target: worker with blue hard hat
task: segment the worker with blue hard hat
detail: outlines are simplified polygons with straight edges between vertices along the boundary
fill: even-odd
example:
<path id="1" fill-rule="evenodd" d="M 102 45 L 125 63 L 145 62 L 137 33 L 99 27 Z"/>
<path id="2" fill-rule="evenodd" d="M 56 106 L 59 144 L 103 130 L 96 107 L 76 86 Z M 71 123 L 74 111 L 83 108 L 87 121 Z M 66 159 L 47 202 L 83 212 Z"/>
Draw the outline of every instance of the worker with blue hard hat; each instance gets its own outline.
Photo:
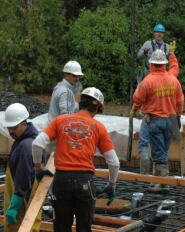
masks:
<path id="1" fill-rule="evenodd" d="M 154 39 L 152 40 L 147 40 L 139 50 L 137 56 L 137 58 L 140 60 L 144 60 L 145 62 L 145 66 L 144 75 L 145 77 L 148 73 L 149 69 L 149 64 L 148 60 L 150 59 L 153 52 L 154 51 L 157 49 L 160 49 L 164 51 L 167 57 L 168 57 L 169 53 L 169 45 L 163 41 L 164 37 L 164 33 L 166 32 L 165 26 L 163 24 L 159 23 L 155 25 L 153 30 L 154 32 Z"/>

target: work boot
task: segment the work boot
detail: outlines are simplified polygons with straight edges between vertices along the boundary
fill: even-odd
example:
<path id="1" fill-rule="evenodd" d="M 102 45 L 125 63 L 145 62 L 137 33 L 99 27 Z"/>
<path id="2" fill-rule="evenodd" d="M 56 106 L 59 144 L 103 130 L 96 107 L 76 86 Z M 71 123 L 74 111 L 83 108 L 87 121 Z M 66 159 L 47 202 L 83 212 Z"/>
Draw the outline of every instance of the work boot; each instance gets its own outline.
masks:
<path id="1" fill-rule="evenodd" d="M 163 164 L 159 165 L 159 167 L 161 176 L 169 176 L 169 169 L 168 164 Z M 161 192 L 164 193 L 168 193 L 170 189 L 169 185 L 161 185 Z"/>
<path id="2" fill-rule="evenodd" d="M 140 174 L 147 174 L 145 175 L 149 174 L 150 168 L 150 159 L 148 154 L 140 153 Z"/>
<path id="3" fill-rule="evenodd" d="M 153 163 L 153 175 L 156 176 L 169 176 L 168 164 L 159 164 Z M 153 184 L 153 182 L 149 188 L 149 191 L 155 193 L 168 193 L 169 191 L 169 186 L 167 185 L 157 184 L 159 183 Z"/>
<path id="4" fill-rule="evenodd" d="M 150 193 L 151 192 L 157 192 L 159 189 L 160 188 L 160 184 L 151 183 L 148 189 Z M 152 174 L 154 176 L 160 176 L 159 169 L 157 169 L 157 165 L 154 161 L 153 163 Z"/>

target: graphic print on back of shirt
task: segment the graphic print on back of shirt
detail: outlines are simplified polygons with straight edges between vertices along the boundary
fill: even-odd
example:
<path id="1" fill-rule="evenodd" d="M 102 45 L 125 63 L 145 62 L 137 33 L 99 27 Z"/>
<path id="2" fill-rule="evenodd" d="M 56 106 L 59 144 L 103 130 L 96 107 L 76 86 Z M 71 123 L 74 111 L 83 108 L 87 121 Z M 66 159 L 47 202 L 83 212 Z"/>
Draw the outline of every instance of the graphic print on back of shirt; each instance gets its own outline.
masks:
<path id="1" fill-rule="evenodd" d="M 70 122 L 69 125 L 64 126 L 64 133 L 67 134 L 67 135 L 69 139 L 68 143 L 71 147 L 75 148 L 81 146 L 83 142 L 83 140 L 88 139 L 91 137 L 92 137 L 92 131 L 91 133 L 90 129 L 89 125 L 88 125 L 83 122 Z"/>

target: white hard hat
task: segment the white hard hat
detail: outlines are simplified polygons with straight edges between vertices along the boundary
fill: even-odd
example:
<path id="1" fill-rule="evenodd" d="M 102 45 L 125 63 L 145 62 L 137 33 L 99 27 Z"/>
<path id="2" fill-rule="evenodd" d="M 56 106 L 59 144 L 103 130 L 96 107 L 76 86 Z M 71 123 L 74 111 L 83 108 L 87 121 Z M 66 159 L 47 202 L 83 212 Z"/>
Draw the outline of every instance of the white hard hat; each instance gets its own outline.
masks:
<path id="1" fill-rule="evenodd" d="M 63 71 L 65 73 L 69 73 L 79 76 L 83 76 L 84 74 L 82 72 L 80 64 L 76 61 L 71 61 L 67 62 L 64 66 Z"/>
<path id="2" fill-rule="evenodd" d="M 82 95 L 86 95 L 90 96 L 95 99 L 100 103 L 103 105 L 104 101 L 104 97 L 101 91 L 98 89 L 94 87 L 89 87 L 87 88 L 82 91 Z"/>
<path id="3" fill-rule="evenodd" d="M 167 64 L 168 62 L 168 61 L 165 54 L 163 50 L 159 49 L 158 49 L 156 50 L 152 53 L 151 59 L 150 57 L 149 62 L 149 63 L 156 64 Z"/>
<path id="4" fill-rule="evenodd" d="M 3 126 L 6 127 L 12 127 L 16 126 L 20 123 L 25 120 L 29 117 L 29 114 L 26 108 L 23 104 L 18 103 L 14 103 L 14 104 L 9 105 L 6 110 L 5 112 L 4 119 L 2 122 Z"/>

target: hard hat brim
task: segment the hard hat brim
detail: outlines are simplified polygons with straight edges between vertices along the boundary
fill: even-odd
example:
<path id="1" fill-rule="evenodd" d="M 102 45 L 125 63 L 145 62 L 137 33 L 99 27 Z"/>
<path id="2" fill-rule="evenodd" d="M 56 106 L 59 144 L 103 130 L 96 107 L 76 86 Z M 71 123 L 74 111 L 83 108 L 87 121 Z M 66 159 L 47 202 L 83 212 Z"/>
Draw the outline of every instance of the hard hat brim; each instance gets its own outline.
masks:
<path id="1" fill-rule="evenodd" d="M 27 119 L 28 119 L 29 115 L 28 116 L 27 118 L 23 119 L 13 122 L 9 122 L 5 120 L 5 113 L 2 119 L 1 118 L 1 123 L 3 127 L 15 127 L 16 126 Z"/>
<path id="2" fill-rule="evenodd" d="M 149 58 L 149 63 L 152 64 L 167 64 L 168 62 L 168 60 L 164 61 L 153 61 L 150 59 Z"/>
<path id="3" fill-rule="evenodd" d="M 164 32 L 166 31 L 158 30 L 154 30 L 154 32 L 166 33 Z"/>
<path id="4" fill-rule="evenodd" d="M 70 73 L 75 75 L 78 76 L 83 76 L 84 74 L 85 73 L 76 72 L 72 72 L 74 73 Z"/>
<path id="5" fill-rule="evenodd" d="M 67 73 L 72 74 L 78 76 L 84 76 L 84 73 L 80 72 L 67 72 L 63 70 L 63 73 Z"/>

